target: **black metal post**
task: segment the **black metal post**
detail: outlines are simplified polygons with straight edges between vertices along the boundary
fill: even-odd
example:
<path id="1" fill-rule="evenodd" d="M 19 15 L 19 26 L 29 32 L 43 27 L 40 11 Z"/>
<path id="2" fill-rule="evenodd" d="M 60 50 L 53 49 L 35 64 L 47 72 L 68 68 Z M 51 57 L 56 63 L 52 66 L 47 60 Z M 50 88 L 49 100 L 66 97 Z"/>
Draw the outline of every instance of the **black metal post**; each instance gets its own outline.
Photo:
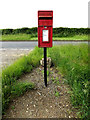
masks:
<path id="1" fill-rule="evenodd" d="M 48 48 L 44 47 L 44 79 L 45 85 L 47 88 L 47 49 Z"/>

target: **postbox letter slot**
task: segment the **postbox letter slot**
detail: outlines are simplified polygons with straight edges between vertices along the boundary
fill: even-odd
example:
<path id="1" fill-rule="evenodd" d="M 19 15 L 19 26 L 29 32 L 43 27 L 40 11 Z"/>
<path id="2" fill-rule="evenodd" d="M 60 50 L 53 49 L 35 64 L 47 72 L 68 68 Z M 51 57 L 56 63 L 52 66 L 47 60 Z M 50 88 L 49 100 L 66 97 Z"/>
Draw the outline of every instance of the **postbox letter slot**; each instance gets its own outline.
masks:
<path id="1" fill-rule="evenodd" d="M 52 20 L 52 17 L 39 17 L 39 20 Z"/>

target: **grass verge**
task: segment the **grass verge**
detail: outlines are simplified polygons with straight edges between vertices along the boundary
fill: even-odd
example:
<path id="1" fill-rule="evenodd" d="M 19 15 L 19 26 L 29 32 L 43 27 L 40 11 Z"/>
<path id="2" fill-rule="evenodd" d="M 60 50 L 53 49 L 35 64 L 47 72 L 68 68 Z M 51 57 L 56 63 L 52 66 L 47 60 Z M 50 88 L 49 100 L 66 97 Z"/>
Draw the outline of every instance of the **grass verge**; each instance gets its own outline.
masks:
<path id="1" fill-rule="evenodd" d="M 84 118 L 88 118 L 89 112 L 89 82 L 88 78 L 89 78 L 88 61 L 88 45 L 86 44 L 81 44 L 77 45 L 68 45 L 56 46 L 50 49 L 49 50 L 49 57 L 51 57 L 52 61 L 52 62 L 57 68 L 64 76 L 64 79 L 66 79 L 66 81 L 70 86 L 73 92 L 72 91 L 71 98 L 72 104 L 76 107 L 80 109 L 79 116 L 79 117 Z"/>
<path id="2" fill-rule="evenodd" d="M 38 35 L 34 34 L 24 34 L 20 33 L 18 34 L 14 34 L 2 35 L 2 41 L 6 40 L 5 41 L 11 40 L 11 41 L 15 40 L 19 41 L 17 40 L 23 40 L 21 41 L 25 40 L 29 40 L 27 41 L 32 40 L 38 40 L 38 38 L 36 36 Z M 69 37 L 70 36 L 66 37 L 53 37 L 53 40 L 88 40 L 88 35 L 84 34 L 82 35 L 76 35 Z"/>
<path id="3" fill-rule="evenodd" d="M 40 59 L 42 58 L 42 54 L 43 50 L 41 49 L 36 48 L 36 49 L 31 52 L 30 53 L 28 56 L 24 56 L 19 59 L 18 60 L 14 62 L 15 63 L 2 70 L 2 77 L 1 76 L 0 78 L 2 78 L 2 108 L 3 114 L 5 111 L 5 109 L 7 109 L 9 103 L 15 96 L 19 96 L 23 94 L 25 91 L 29 89 L 33 89 L 34 88 L 34 84 L 30 83 L 21 83 L 21 82 L 19 83 L 18 79 L 20 78 L 22 74 L 24 74 L 28 72 L 31 72 L 33 68 L 38 66 L 39 64 Z"/>

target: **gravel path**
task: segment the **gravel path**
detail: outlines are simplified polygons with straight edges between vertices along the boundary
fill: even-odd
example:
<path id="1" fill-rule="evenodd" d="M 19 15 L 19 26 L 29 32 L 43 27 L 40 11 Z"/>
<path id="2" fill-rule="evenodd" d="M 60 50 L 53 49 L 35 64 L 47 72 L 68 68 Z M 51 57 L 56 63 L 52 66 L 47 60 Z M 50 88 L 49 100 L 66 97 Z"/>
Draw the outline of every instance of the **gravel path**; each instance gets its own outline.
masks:
<path id="1" fill-rule="evenodd" d="M 70 102 L 70 94 L 67 92 L 70 90 L 69 86 L 65 84 L 60 74 L 58 74 L 56 69 L 54 68 L 50 68 L 50 72 L 48 78 L 48 86 L 46 87 L 44 86 L 43 77 L 43 67 L 39 67 L 39 68 L 34 69 L 31 73 L 24 75 L 19 80 L 19 82 L 31 82 L 35 83 L 35 89 L 33 90 L 27 91 L 24 95 L 13 100 L 10 105 L 8 110 L 7 110 L 5 115 L 2 117 L 7 118 L 74 118 L 78 117 L 76 115 L 77 110 L 73 108 Z"/>

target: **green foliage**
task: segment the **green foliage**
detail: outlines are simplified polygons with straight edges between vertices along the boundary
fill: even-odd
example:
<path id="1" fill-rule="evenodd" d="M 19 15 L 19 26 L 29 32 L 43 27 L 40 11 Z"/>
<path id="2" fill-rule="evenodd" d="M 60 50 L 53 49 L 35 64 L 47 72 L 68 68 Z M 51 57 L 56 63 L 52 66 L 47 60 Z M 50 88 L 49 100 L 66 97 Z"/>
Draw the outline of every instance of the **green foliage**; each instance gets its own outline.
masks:
<path id="1" fill-rule="evenodd" d="M 15 61 L 15 62 L 6 68 L 2 70 L 2 76 L 0 76 L 0 80 L 2 77 L 2 104 L 3 114 L 6 108 L 7 108 L 10 101 L 10 99 L 11 101 L 13 97 L 18 96 L 19 96 L 25 92 L 26 90 L 31 89 L 35 86 L 31 83 L 17 83 L 18 80 L 21 76 L 22 75 L 28 72 L 32 72 L 31 71 L 33 68 L 38 66 L 39 64 L 39 62 L 42 57 L 43 50 L 42 49 L 38 49 L 37 46 L 28 56 L 24 56 Z"/>
<path id="2" fill-rule="evenodd" d="M 87 34 L 88 35 L 89 28 L 66 28 L 60 27 L 58 28 L 53 28 L 53 37 L 67 37 L 77 35 Z"/>
<path id="3" fill-rule="evenodd" d="M 47 76 L 49 76 L 50 72 L 49 74 L 49 70 L 47 70 Z"/>
<path id="4" fill-rule="evenodd" d="M 58 77 L 54 78 L 53 76 L 51 79 L 53 82 L 54 83 L 58 85 L 60 84 L 59 79 Z"/>
<path id="5" fill-rule="evenodd" d="M 60 83 L 59 81 L 56 82 L 58 86 Z"/>
<path id="6" fill-rule="evenodd" d="M 59 92 L 57 90 L 55 93 L 56 98 L 57 97 L 59 96 Z"/>
<path id="7" fill-rule="evenodd" d="M 25 28 L 12 29 L 2 29 L 2 33 L 3 35 L 6 34 L 15 34 L 24 33 L 29 34 L 33 34 L 37 33 L 37 28 L 36 27 L 32 28 L 28 28 L 24 27 Z"/>
<path id="8" fill-rule="evenodd" d="M 12 87 L 11 93 L 13 97 L 22 95 L 23 93 L 29 89 L 30 89 L 34 88 L 34 84 L 32 83 L 15 83 Z"/>
<path id="9" fill-rule="evenodd" d="M 15 80 L 19 78 L 22 74 L 28 72 L 32 70 L 32 65 L 30 65 L 28 61 L 27 56 L 23 56 L 23 57 L 14 62 L 15 63 L 9 66 L 5 69 L 2 71 L 2 84 L 3 86 L 8 84 L 9 85 L 13 83 L 14 81 L 15 83 Z"/>
<path id="10" fill-rule="evenodd" d="M 13 111 L 15 108 L 15 106 L 10 107 L 12 108 Z"/>
<path id="11" fill-rule="evenodd" d="M 12 34 L 13 30 L 14 29 L 3 29 L 2 32 L 2 34 Z"/>
<path id="12" fill-rule="evenodd" d="M 89 108 L 88 109 L 89 103 L 89 96 L 88 98 L 89 94 L 89 79 L 87 78 L 90 78 L 89 76 L 88 61 L 88 46 L 87 44 L 71 45 L 70 44 L 68 45 L 56 46 L 51 49 L 49 49 L 49 56 L 51 57 L 53 65 L 55 65 L 62 74 L 64 74 L 65 79 L 66 79 L 68 84 L 70 85 L 73 92 L 73 94 L 71 96 L 72 103 L 73 105 L 78 107 L 79 108 L 81 113 L 82 113 L 82 118 L 88 118 L 88 114 Z"/>
<path id="13" fill-rule="evenodd" d="M 32 52 L 30 52 L 30 53 L 27 57 L 29 64 L 30 64 L 34 67 L 36 67 L 40 64 L 40 60 L 43 56 L 43 49 L 41 48 L 36 47 L 34 51 Z"/>

